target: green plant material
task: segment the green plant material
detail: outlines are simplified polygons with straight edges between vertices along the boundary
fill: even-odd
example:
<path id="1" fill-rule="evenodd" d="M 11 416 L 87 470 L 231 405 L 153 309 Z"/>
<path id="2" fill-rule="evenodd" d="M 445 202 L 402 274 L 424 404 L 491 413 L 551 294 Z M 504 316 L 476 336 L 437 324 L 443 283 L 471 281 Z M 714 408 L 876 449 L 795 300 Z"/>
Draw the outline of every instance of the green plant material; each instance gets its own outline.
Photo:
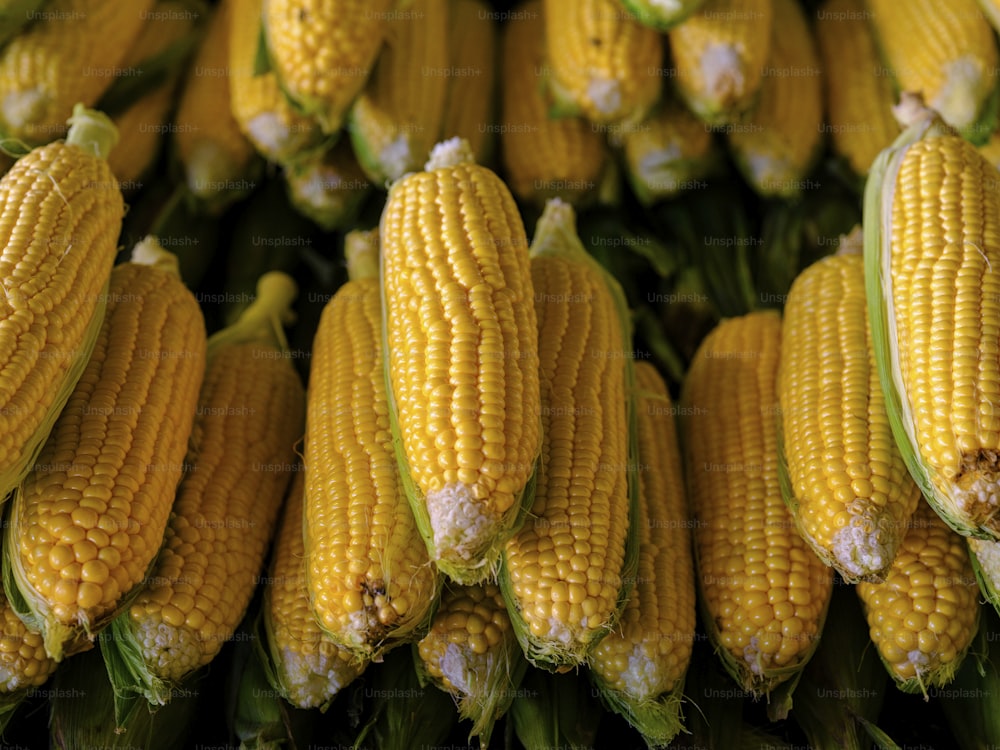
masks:
<path id="1" fill-rule="evenodd" d="M 558 747 L 567 750 L 590 750 L 594 748 L 599 724 L 604 713 L 586 678 L 576 673 L 555 674 L 530 667 L 509 710 L 509 724 L 517 738 L 526 750 L 551 750 Z"/>

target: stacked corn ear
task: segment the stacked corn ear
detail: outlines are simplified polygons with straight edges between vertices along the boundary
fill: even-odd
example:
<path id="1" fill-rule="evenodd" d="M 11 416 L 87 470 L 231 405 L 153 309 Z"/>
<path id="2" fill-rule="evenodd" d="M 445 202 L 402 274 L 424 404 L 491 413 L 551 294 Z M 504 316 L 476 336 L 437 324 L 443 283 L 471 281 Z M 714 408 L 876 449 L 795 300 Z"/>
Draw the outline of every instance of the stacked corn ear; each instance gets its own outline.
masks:
<path id="1" fill-rule="evenodd" d="M 949 528 L 926 502 L 921 502 L 912 518 L 901 548 L 883 583 L 859 582 L 856 588 L 863 605 L 870 630 L 870 635 L 888 672 L 899 688 L 905 692 L 921 692 L 926 698 L 929 688 L 941 687 L 951 682 L 976 634 L 980 619 L 979 590 L 964 539 Z"/>
<path id="2" fill-rule="evenodd" d="M 84 369 L 98 338 L 106 305 L 106 293 L 124 213 L 123 197 L 106 159 L 118 136 L 112 123 L 104 114 L 76 107 L 66 140 L 39 147 L 19 159 L 0 180 L 0 280 L 7 301 L 0 320 L 0 502 L 27 476 Z"/>
<path id="3" fill-rule="evenodd" d="M 1000 540 L 1000 416 L 993 407 L 1000 399 L 1000 277 L 990 271 L 1000 264 L 1000 195 L 996 169 L 973 146 L 908 96 L 898 112 L 911 125 L 876 161 L 866 186 L 864 212 L 866 293 L 877 365 L 893 434 L 913 478 L 936 511 L 957 533 Z"/>
<path id="4" fill-rule="evenodd" d="M 772 0 L 775 15 L 771 30 L 771 42 L 763 77 L 755 104 L 738 123 L 727 129 L 727 141 L 737 164 L 750 186 L 760 195 L 790 197 L 799 193 L 807 182 L 805 178 L 820 154 L 824 143 L 821 72 L 814 38 L 803 10 L 796 0 Z"/>
<path id="5" fill-rule="evenodd" d="M 39 17 L 10 40 L 0 51 L 0 80 L 4 81 L 3 96 L 0 100 L 0 133 L 36 146 L 65 136 L 67 120 L 78 102 L 92 108 L 111 83 L 128 49 L 141 32 L 143 21 L 155 0 L 136 0 L 125 6 L 100 0 L 48 0 L 43 12 L 35 13 Z"/>
<path id="6" fill-rule="evenodd" d="M 361 168 L 347 139 L 341 139 L 327 150 L 318 150 L 302 155 L 292 164 L 286 165 L 283 174 L 289 199 L 298 212 L 309 218 L 325 231 L 332 231 L 345 228 L 354 221 L 363 202 L 370 193 L 372 185 Z"/>
<path id="7" fill-rule="evenodd" d="M 11 606 L 5 594 L 0 591 L 0 626 L 2 630 L 0 637 L 0 732 L 4 732 L 7 725 L 25 698 L 35 689 L 46 683 L 50 676 L 57 671 L 58 662 L 47 655 L 42 635 L 26 626 Z"/>
<path id="8" fill-rule="evenodd" d="M 702 6 L 705 0 L 619 0 L 620 4 L 635 15 L 637 21 L 658 31 L 665 32 L 684 21 Z"/>
<path id="9" fill-rule="evenodd" d="M 442 596 L 428 633 L 415 645 L 416 655 L 415 663 L 419 675 L 450 694 L 457 702 L 460 719 L 473 722 L 469 737 L 479 737 L 481 746 L 487 747 L 495 721 L 505 715 L 519 689 L 527 664 L 517 640 L 499 587 L 492 582 L 473 586 L 449 586 Z"/>
<path id="10" fill-rule="evenodd" d="M 357 660 L 351 652 L 336 643 L 322 631 L 310 606 L 307 582 L 307 562 L 309 558 L 304 538 L 304 517 L 305 473 L 299 469 L 293 476 L 276 538 L 270 574 L 265 583 L 263 598 L 263 619 L 274 686 L 285 700 L 299 708 L 327 707 L 338 693 L 364 672 L 368 662 Z"/>
<path id="11" fill-rule="evenodd" d="M 351 104 L 364 87 L 383 42 L 389 19 L 405 20 L 409 9 L 395 10 L 391 0 L 264 0 L 262 14 L 264 35 L 270 64 L 281 88 L 301 114 L 315 118 L 324 133 L 335 133 L 342 127 Z"/>
<path id="12" fill-rule="evenodd" d="M 230 94 L 230 28 L 235 18 L 235 0 L 223 0 L 215 7 L 202 40 L 184 79 L 172 126 L 173 144 L 187 186 L 191 194 L 211 213 L 218 213 L 226 206 L 250 192 L 255 187 L 256 153 L 252 144 L 241 131 L 232 113 Z"/>
<path id="13" fill-rule="evenodd" d="M 776 15 L 772 0 L 706 0 L 700 9 L 668 33 L 670 51 L 675 67 L 675 89 L 691 110 L 704 121 L 713 124 L 733 123 L 754 104 L 763 80 L 762 74 L 770 54 L 772 23 Z"/>
<path id="14" fill-rule="evenodd" d="M 782 491 L 800 534 L 825 564 L 833 566 L 847 582 L 883 580 L 906 533 L 907 523 L 922 498 L 894 441 L 878 376 L 867 313 L 860 239 L 857 233 L 842 242 L 840 251 L 807 267 L 792 284 L 784 310 L 778 382 Z"/>
<path id="15" fill-rule="evenodd" d="M 597 642 L 617 624 L 634 584 L 637 561 L 637 526 L 630 521 L 636 516 L 637 492 L 631 398 L 633 377 L 628 348 L 632 335 L 623 291 L 587 252 L 576 233 L 575 214 L 567 202 L 549 201 L 539 221 L 531 247 L 531 279 L 534 290 L 540 355 L 542 450 L 530 520 L 506 545 L 500 580 L 519 642 L 533 665 L 556 670 L 583 665 Z"/>
<path id="16" fill-rule="evenodd" d="M 46 651 L 57 660 L 89 645 L 94 635 L 116 616 L 142 584 L 161 547 L 187 447 L 205 364 L 206 326 L 197 301 L 179 277 L 176 257 L 164 251 L 152 237 L 135 247 L 131 261 L 112 270 L 105 317 L 87 366 L 47 440 L 32 473 L 14 493 L 3 550 L 4 580 L 12 602 L 25 621 L 44 635 Z"/>
<path id="17" fill-rule="evenodd" d="M 335 641 L 360 659 L 378 659 L 388 648 L 416 639 L 418 631 L 426 630 L 439 591 L 439 576 L 428 555 L 409 504 L 397 464 L 392 438 L 383 357 L 378 231 L 350 232 L 344 240 L 350 276 L 324 309 L 313 343 L 312 375 L 308 398 L 304 460 L 306 475 L 304 533 L 306 540 L 309 601 L 321 628 Z"/>
<path id="18" fill-rule="evenodd" d="M 491 171 L 472 162 L 468 143 L 454 138 L 435 147 L 424 171 L 407 175 L 392 185 L 381 217 L 380 234 L 385 365 L 392 430 L 404 487 L 432 561 L 449 577 L 462 584 L 477 583 L 495 574 L 503 545 L 520 526 L 533 499 L 533 478 L 541 444 L 538 339 L 526 234 L 515 201 L 502 181 Z"/>
<path id="19" fill-rule="evenodd" d="M 21 31 L 38 13 L 42 6 L 46 4 L 49 0 L 7 0 L 0 12 L 0 45 L 4 45 Z"/>
<path id="20" fill-rule="evenodd" d="M 351 108 L 348 125 L 352 146 L 362 168 L 369 179 L 380 185 L 397 179 L 407 172 L 418 171 L 439 138 L 449 86 L 450 54 L 448 41 L 451 5 L 447 0 L 412 0 L 412 8 L 385 23 L 385 41 L 369 80 Z"/>
<path id="21" fill-rule="evenodd" d="M 890 145 L 901 130 L 891 111 L 895 100 L 891 77 L 881 74 L 881 65 L 871 25 L 863 0 L 826 0 L 817 12 L 817 20 L 814 27 L 822 71 L 826 117 L 826 130 L 830 133 L 832 149 L 846 160 L 852 171 L 858 176 L 865 177 L 879 151 Z"/>
<path id="22" fill-rule="evenodd" d="M 290 305 L 297 291 L 289 276 L 277 272 L 262 276 L 255 301 L 234 325 L 213 334 L 208 341 L 206 370 L 195 415 L 183 479 L 179 487 L 162 550 L 142 590 L 102 636 L 102 646 L 117 695 L 142 695 L 151 703 L 165 705 L 180 682 L 211 661 L 234 632 L 252 596 L 292 472 L 296 467 L 294 447 L 304 429 L 305 393 L 287 353 L 281 323 L 290 321 Z"/>
<path id="23" fill-rule="evenodd" d="M 920 93 L 928 106 L 938 112 L 944 121 L 978 143 L 985 140 L 997 125 L 997 74 L 1000 58 L 994 33 L 975 0 L 953 0 L 945 4 L 929 0 L 866 0 L 866 5 L 887 72 L 895 82 L 899 91 Z"/>
<path id="24" fill-rule="evenodd" d="M 582 118 L 571 117 L 550 119 L 548 115 L 549 103 L 544 89 L 545 51 L 544 8 L 541 0 L 529 0 L 516 8 L 514 17 L 504 28 L 501 46 L 502 71 L 500 141 L 502 163 L 506 180 L 512 192 L 522 201 L 541 206 L 550 198 L 561 198 L 577 206 L 592 199 L 610 158 L 602 133 Z"/>
<path id="25" fill-rule="evenodd" d="M 779 482 L 776 380 L 781 346 L 781 319 L 775 311 L 760 311 L 724 320 L 702 341 L 687 374 L 682 395 L 684 407 L 683 428 L 689 497 L 695 520 L 695 552 L 703 623 L 726 669 L 745 690 L 771 695 L 771 715 L 781 718 L 789 707 L 789 694 L 818 642 L 832 590 L 833 574 L 803 541 L 783 500 Z"/>
<path id="26" fill-rule="evenodd" d="M 666 746 L 681 730 L 681 696 L 695 638 L 695 586 L 691 536 L 680 453 L 674 421 L 674 409 L 665 383 L 651 363 L 638 360 L 634 366 L 635 375 L 639 501 L 635 519 L 639 548 L 639 560 L 635 586 L 618 627 L 603 638 L 593 650 L 589 661 L 590 673 L 604 701 L 636 727 L 651 747 Z"/>

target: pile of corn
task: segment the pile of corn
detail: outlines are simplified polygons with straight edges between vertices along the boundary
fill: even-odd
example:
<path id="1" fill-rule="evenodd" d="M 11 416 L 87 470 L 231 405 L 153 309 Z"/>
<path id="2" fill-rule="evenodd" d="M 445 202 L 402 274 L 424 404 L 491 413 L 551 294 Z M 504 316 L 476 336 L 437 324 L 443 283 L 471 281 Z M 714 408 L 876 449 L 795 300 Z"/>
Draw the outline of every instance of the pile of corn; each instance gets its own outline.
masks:
<path id="1" fill-rule="evenodd" d="M 525 0 L 517 4 L 473 0 L 10 0 L 0 5 L 0 511 L 3 515 L 0 669 L 0 725 L 4 747 L 441 747 L 870 747 L 990 747 L 999 745 L 1000 619 L 1000 283 L 999 5 L 986 0 Z"/>

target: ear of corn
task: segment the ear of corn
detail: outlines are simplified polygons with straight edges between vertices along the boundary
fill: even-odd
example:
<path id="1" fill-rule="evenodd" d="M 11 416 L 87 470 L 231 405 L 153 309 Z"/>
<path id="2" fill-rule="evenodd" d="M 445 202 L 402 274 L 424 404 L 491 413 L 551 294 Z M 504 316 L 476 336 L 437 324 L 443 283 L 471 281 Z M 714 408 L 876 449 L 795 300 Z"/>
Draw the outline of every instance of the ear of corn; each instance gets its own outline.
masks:
<path id="1" fill-rule="evenodd" d="M 683 431 L 689 495 L 695 523 L 695 552 L 703 623 L 726 669 L 745 690 L 770 695 L 772 716 L 782 717 L 790 705 L 790 692 L 817 645 L 832 590 L 833 574 L 799 536 L 783 500 L 779 484 L 775 385 L 781 345 L 781 319 L 775 311 L 760 311 L 722 321 L 701 343 L 685 379 Z"/>
<path id="2" fill-rule="evenodd" d="M 860 253 L 842 249 L 841 253 L 822 259 L 804 270 L 792 285 L 785 305 L 778 382 L 782 467 L 787 470 L 782 488 L 800 533 L 818 556 L 851 583 L 864 579 L 883 580 L 905 535 L 907 523 L 921 497 L 894 442 L 879 381 L 866 310 L 863 258 Z"/>
<path id="3" fill-rule="evenodd" d="M 349 226 L 354 221 L 365 198 L 371 193 L 372 183 L 368 181 L 355 156 L 348 139 L 341 139 L 328 150 L 315 152 L 299 158 L 294 165 L 287 166 L 284 175 L 289 200 L 299 212 L 313 221 L 325 231 L 331 231 Z"/>
<path id="4" fill-rule="evenodd" d="M 5 702 L 14 694 L 44 684 L 55 671 L 58 663 L 46 654 L 43 636 L 38 632 L 29 628 L 18 616 L 4 593 L 0 591 L 0 622 L 2 629 L 0 636 L 0 703 Z"/>
<path id="5" fill-rule="evenodd" d="M 996 320 L 1000 313 L 1000 276 L 989 271 L 1000 264 L 1000 193 L 996 170 L 972 145 L 948 129 L 929 111 L 914 105 L 913 124 L 877 158 L 866 186 L 864 211 L 866 291 L 874 349 L 892 431 L 912 477 L 940 516 L 960 534 L 1000 540 L 1000 466 L 996 465 L 1000 443 L 1000 418 L 993 407 L 1000 399 L 1000 351 Z"/>
<path id="6" fill-rule="evenodd" d="M 263 0 L 263 25 L 270 63 L 282 89 L 303 115 L 316 117 L 324 133 L 333 133 L 340 129 L 351 103 L 364 87 L 383 42 L 389 20 L 409 20 L 409 9 L 395 10 L 391 0 Z"/>
<path id="7" fill-rule="evenodd" d="M 304 531 L 308 557 L 307 574 L 311 606 L 322 629 L 360 659 L 378 659 L 386 649 L 416 639 L 429 621 L 440 583 L 422 540 L 399 474 L 390 429 L 383 358 L 378 232 L 350 232 L 344 241 L 351 277 L 325 308 L 313 341 L 312 375 L 307 407 L 305 449 L 306 491 Z"/>
<path id="8" fill-rule="evenodd" d="M 692 111 L 707 123 L 720 124 L 734 122 L 753 105 L 763 80 L 762 74 L 770 54 L 772 39 L 771 28 L 775 13 L 772 0 L 707 0 L 699 10 L 668 33 L 669 44 L 676 71 L 676 90 Z"/>
<path id="9" fill-rule="evenodd" d="M 615 0 L 543 0 L 547 62 L 550 67 L 547 83 L 555 102 L 555 112 L 561 115 L 579 115 L 594 123 L 614 123 L 640 121 L 659 98 L 662 85 L 663 39 L 655 30 L 642 25 Z"/>
<path id="10" fill-rule="evenodd" d="M 542 451 L 530 521 L 506 544 L 500 580 L 518 639 L 532 664 L 554 670 L 583 665 L 597 642 L 617 623 L 634 583 L 637 539 L 636 508 L 638 492 L 634 469 L 633 415 L 631 405 L 632 374 L 628 348 L 631 338 L 626 302 L 621 288 L 586 252 L 577 235 L 572 207 L 560 201 L 550 201 L 539 221 L 531 248 L 531 270 L 538 327 L 542 410 Z"/>
<path id="11" fill-rule="evenodd" d="M 706 0 L 619 0 L 620 4 L 636 16 L 637 21 L 658 31 L 665 32 L 683 22 L 703 5 Z"/>
<path id="12" fill-rule="evenodd" d="M 454 139 L 436 146 L 424 171 L 408 175 L 393 184 L 380 221 L 380 233 L 385 363 L 391 422 L 404 486 L 432 560 L 457 583 L 472 584 L 493 575 L 504 543 L 522 523 L 533 496 L 532 481 L 540 444 L 537 322 L 531 300 L 532 291 L 525 229 L 512 196 L 496 174 L 471 162 L 467 143 Z"/>
<path id="13" fill-rule="evenodd" d="M 650 746 L 666 746 L 681 730 L 681 697 L 695 637 L 695 585 L 690 528 L 679 447 L 674 422 L 674 411 L 666 385 L 651 363 L 639 360 L 634 364 L 637 433 L 639 444 L 637 452 L 639 493 L 638 512 L 634 521 L 637 528 L 639 559 L 636 582 L 618 628 L 613 630 L 596 645 L 589 660 L 590 673 L 604 701 L 636 727 Z"/>
<path id="14" fill-rule="evenodd" d="M 882 74 L 873 32 L 863 0 L 826 0 L 817 12 L 815 28 L 816 40 L 822 66 L 827 128 L 831 135 L 832 147 L 840 156 L 844 157 L 855 174 L 865 176 L 878 153 L 892 142 L 899 132 L 899 127 L 891 112 L 895 100 L 891 77 Z"/>
<path id="15" fill-rule="evenodd" d="M 516 16 L 504 28 L 501 48 L 503 77 L 500 133 L 501 159 L 511 191 L 521 200 L 541 206 L 549 199 L 557 197 L 577 205 L 592 199 L 609 158 L 608 149 L 600 131 L 582 118 L 571 117 L 551 119 L 547 116 L 549 107 L 542 74 L 545 68 L 544 8 L 541 0 L 530 0 L 517 7 Z"/>
<path id="16" fill-rule="evenodd" d="M 979 591 L 964 539 L 949 529 L 928 504 L 921 502 L 913 516 L 899 553 L 883 583 L 858 582 L 857 592 L 863 603 L 871 637 L 887 670 L 900 689 L 906 692 L 922 692 L 926 698 L 928 689 L 950 683 L 978 629 L 980 614 Z"/>
<path id="17" fill-rule="evenodd" d="M 208 359 L 187 456 L 185 475 L 179 487 L 163 548 L 143 590 L 109 628 L 110 637 L 101 642 L 118 695 L 139 694 L 155 705 L 169 702 L 175 684 L 210 662 L 233 634 L 251 599 L 295 462 L 294 444 L 302 436 L 305 406 L 304 389 L 285 351 L 282 323 L 288 321 L 296 288 L 290 277 L 277 273 L 262 276 L 256 300 L 235 324 L 212 335 L 208 342 Z"/>

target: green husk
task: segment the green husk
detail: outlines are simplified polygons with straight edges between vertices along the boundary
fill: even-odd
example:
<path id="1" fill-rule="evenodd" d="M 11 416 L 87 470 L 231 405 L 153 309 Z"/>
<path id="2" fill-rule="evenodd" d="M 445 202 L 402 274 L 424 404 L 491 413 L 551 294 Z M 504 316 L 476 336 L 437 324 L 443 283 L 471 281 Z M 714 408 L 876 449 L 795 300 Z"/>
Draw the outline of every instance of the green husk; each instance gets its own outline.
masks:
<path id="1" fill-rule="evenodd" d="M 956 674 L 953 682 L 946 688 L 934 690 L 933 695 L 939 702 L 953 735 L 954 744 L 962 750 L 986 750 L 1000 746 L 1000 712 L 996 708 L 997 697 L 1000 693 L 1000 618 L 992 608 L 983 608 L 983 626 L 979 632 L 974 650 L 964 662 Z"/>
<path id="2" fill-rule="evenodd" d="M 366 178 L 352 152 L 350 143 L 342 139 L 328 150 L 316 152 L 286 167 L 284 174 L 288 199 L 297 211 L 314 222 L 326 232 L 345 229 L 354 224 L 361 206 L 373 186 Z"/>
<path id="3" fill-rule="evenodd" d="M 1000 614 L 1000 542 L 970 538 L 967 541 L 971 563 L 981 592 L 987 603 L 991 604 L 996 611 Z"/>
<path id="4" fill-rule="evenodd" d="M 4 45 L 13 38 L 28 24 L 33 20 L 33 16 L 43 9 L 48 0 L 5 0 L 0 10 L 0 46 Z"/>
<path id="5" fill-rule="evenodd" d="M 604 685 L 594 671 L 590 671 L 590 676 L 595 686 L 596 691 L 607 708 L 626 719 L 630 725 L 640 733 L 650 750 L 665 750 L 679 733 L 684 731 L 682 706 L 683 700 L 684 683 L 681 679 L 673 689 L 657 697 L 638 700 L 622 691 L 616 690 Z"/>
<path id="6" fill-rule="evenodd" d="M 667 8 L 665 3 L 655 2 L 648 0 L 622 0 L 622 4 L 635 15 L 638 22 L 661 32 L 665 32 L 681 23 L 701 7 L 705 0 L 677 0 L 674 8 Z"/>
<path id="7" fill-rule="evenodd" d="M 509 712 L 509 725 L 525 750 L 552 750 L 558 748 L 565 750 L 593 750 L 603 712 L 587 681 L 579 674 L 555 674 L 529 667 Z"/>

